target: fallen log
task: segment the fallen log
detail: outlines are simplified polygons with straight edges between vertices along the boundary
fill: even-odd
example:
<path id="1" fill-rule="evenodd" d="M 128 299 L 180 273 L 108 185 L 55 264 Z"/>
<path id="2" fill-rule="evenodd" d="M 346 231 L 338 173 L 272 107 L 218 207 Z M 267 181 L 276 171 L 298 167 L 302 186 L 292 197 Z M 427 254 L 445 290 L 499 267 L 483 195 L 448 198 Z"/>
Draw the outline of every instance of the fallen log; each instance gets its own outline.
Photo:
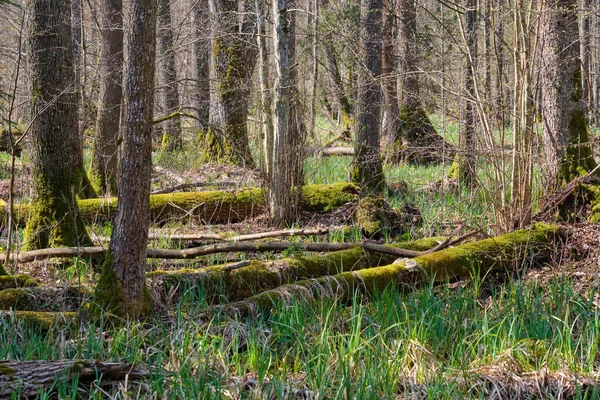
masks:
<path id="1" fill-rule="evenodd" d="M 511 269 L 518 265 L 527 264 L 547 258 L 554 249 L 558 237 L 562 235 L 559 226 L 538 224 L 531 228 L 431 253 L 411 259 L 398 260 L 392 264 L 374 268 L 344 272 L 334 275 L 300 281 L 260 293 L 249 298 L 207 311 L 208 314 L 224 308 L 227 313 L 246 316 L 269 311 L 276 303 L 301 298 L 307 300 L 329 297 L 347 302 L 358 292 L 368 295 L 382 291 L 392 285 L 399 287 L 403 285 L 411 288 L 428 283 L 433 279 L 437 283 L 469 277 L 475 272 L 483 276 L 494 270 Z"/>
<path id="2" fill-rule="evenodd" d="M 75 286 L 59 287 L 33 286 L 35 287 L 24 287 L 7 289 L 0 291 L 0 310 L 39 311 L 51 311 L 55 312 L 64 311 L 77 311 L 85 301 L 91 297 L 91 293 L 84 288 Z"/>
<path id="3" fill-rule="evenodd" d="M 233 269 L 229 265 L 208 267 L 200 269 L 185 269 L 174 271 L 164 271 L 160 270 L 148 273 L 147 276 L 150 280 L 150 285 L 156 289 L 163 289 L 167 292 L 173 290 L 184 290 L 191 287 L 202 287 L 209 302 L 216 302 L 222 295 L 230 300 L 242 299 L 265 290 L 273 289 L 283 284 L 309 278 L 315 278 L 329 274 L 375 267 L 390 264 L 397 258 L 397 254 L 386 254 L 379 252 L 365 251 L 362 247 L 355 245 L 349 249 L 315 256 L 290 257 L 280 260 L 265 262 L 254 260 L 250 261 L 249 265 L 239 264 Z M 391 249 L 388 253 L 398 250 L 405 253 L 426 251 L 437 246 L 446 240 L 439 238 L 428 238 L 410 242 L 399 243 L 384 247 Z"/>
<path id="4" fill-rule="evenodd" d="M 154 191 L 151 193 L 152 195 L 159 194 L 165 194 L 183 191 L 187 189 L 194 189 L 208 187 L 214 188 L 229 189 L 235 188 L 239 186 L 237 182 L 229 181 L 224 181 L 220 182 L 205 182 L 187 183 L 183 183 L 170 187 Z"/>
<path id="5" fill-rule="evenodd" d="M 330 156 L 354 156 L 354 148 L 350 147 L 345 147 L 341 146 L 339 147 L 308 147 L 305 151 L 307 156 L 323 157 Z"/>
<path id="6" fill-rule="evenodd" d="M 149 372 L 145 367 L 132 364 L 101 362 L 94 360 L 57 360 L 55 361 L 0 361 L 0 399 L 19 398 L 33 398 L 43 391 L 51 391 L 60 383 L 68 383 L 77 378 L 79 385 L 96 384 L 100 386 L 110 385 L 124 380 L 133 381 L 138 381 L 149 377 Z"/>
<path id="7" fill-rule="evenodd" d="M 73 312 L 49 312 L 27 311 L 0 311 L 0 320 L 11 321 L 18 324 L 19 323 L 32 326 L 43 331 L 47 331 L 57 325 L 71 325 L 77 321 L 77 313 Z"/>
<path id="8" fill-rule="evenodd" d="M 30 287 L 37 286 L 36 281 L 32 278 L 28 276 L 23 274 L 17 275 L 0 275 L 0 291 L 7 289 L 11 289 L 25 287 Z"/>
<path id="9" fill-rule="evenodd" d="M 213 191 L 159 194 L 150 196 L 150 213 L 151 219 L 154 223 L 161 224 L 174 220 L 187 221 L 191 220 L 206 223 L 215 223 L 236 222 L 259 215 L 265 211 L 265 199 L 264 190 L 257 188 L 232 191 Z M 307 185 L 302 188 L 301 206 L 303 210 L 312 212 L 325 213 L 356 199 L 358 192 L 358 187 L 351 183 L 337 183 L 328 185 Z M 117 198 L 84 199 L 78 201 L 79 211 L 83 219 L 89 222 L 101 223 L 110 221 L 116 212 Z M 29 204 L 17 204 L 14 208 L 14 218 L 19 225 L 24 226 L 29 212 Z M 6 225 L 6 205 L 0 205 L 0 221 L 2 225 Z"/>
<path id="10" fill-rule="evenodd" d="M 152 259 L 192 259 L 203 256 L 223 253 L 242 252 L 281 252 L 289 250 L 294 251 L 319 252 L 332 252 L 357 248 L 361 248 L 367 251 L 405 257 L 415 257 L 425 254 L 425 252 L 374 244 L 366 242 L 360 243 L 304 242 L 294 242 L 283 241 L 279 242 L 231 242 L 210 244 L 186 249 L 147 249 L 146 257 Z M 10 254 L 10 261 L 27 262 L 52 258 L 102 258 L 106 255 L 107 249 L 100 247 L 67 247 L 63 248 L 50 248 Z M 0 254 L 0 262 L 6 261 L 6 254 Z M 450 242 L 445 242 L 440 248 Z"/>
<path id="11" fill-rule="evenodd" d="M 150 240 L 168 239 L 175 241 L 208 241 L 210 240 L 222 242 L 239 242 L 257 240 L 269 238 L 304 236 L 310 236 L 325 235 L 329 233 L 331 229 L 325 228 L 317 228 L 313 229 L 295 229 L 281 230 L 234 236 L 228 237 L 221 234 L 185 234 L 150 232 L 149 237 Z"/>

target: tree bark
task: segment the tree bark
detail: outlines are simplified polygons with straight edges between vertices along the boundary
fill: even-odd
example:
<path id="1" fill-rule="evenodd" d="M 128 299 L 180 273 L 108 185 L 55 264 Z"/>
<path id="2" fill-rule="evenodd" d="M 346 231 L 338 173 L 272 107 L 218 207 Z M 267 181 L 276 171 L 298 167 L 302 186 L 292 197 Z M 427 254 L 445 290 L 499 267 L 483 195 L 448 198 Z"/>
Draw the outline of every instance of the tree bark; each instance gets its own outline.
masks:
<path id="1" fill-rule="evenodd" d="M 243 13 L 240 19 L 237 0 L 209 0 L 210 7 L 213 18 L 213 31 L 212 64 L 217 85 L 211 112 L 212 125 L 220 128 L 218 130 L 210 128 L 201 132 L 198 139 L 204 142 L 204 161 L 226 163 L 253 168 L 255 164 L 251 154 L 248 140 L 247 117 L 249 101 L 249 86 L 257 56 L 258 49 L 246 36 L 254 31 L 255 23 L 248 18 L 248 13 Z"/>
<path id="2" fill-rule="evenodd" d="M 175 54 L 170 0 L 159 0 L 158 21 L 157 31 L 159 52 L 162 57 L 162 64 L 159 69 L 159 80 L 161 85 L 162 99 L 162 107 L 166 114 L 169 114 L 180 110 L 178 83 Z M 181 127 L 181 119 L 179 114 L 163 123 L 163 132 L 162 149 L 168 151 L 181 151 L 183 146 Z"/>
<path id="3" fill-rule="evenodd" d="M 542 57 L 542 72 L 541 81 L 543 93 L 542 112 L 546 158 L 546 175 L 549 188 L 562 186 L 574 179 L 594 169 L 596 165 L 591 150 L 586 118 L 582 101 L 581 72 L 578 41 L 577 10 L 578 4 L 577 0 L 550 0 L 545 2 L 542 11 L 543 42 Z"/>
<path id="4" fill-rule="evenodd" d="M 92 161 L 92 182 L 99 193 L 116 195 L 118 187 L 118 160 L 119 136 L 121 121 L 121 106 L 123 90 L 122 86 L 123 70 L 123 0 L 102 0 L 100 16 L 101 53 L 99 66 L 100 70 L 100 92 Z"/>
<path id="5" fill-rule="evenodd" d="M 395 0 L 385 0 L 384 5 L 384 12 L 382 32 L 382 57 L 383 91 L 385 107 L 385 118 L 383 132 L 384 152 L 387 144 L 391 144 L 398 134 L 400 129 L 400 117 L 399 102 L 397 90 L 397 81 L 395 61 L 396 48 L 394 38 L 394 29 L 396 14 Z M 392 154 L 385 151 L 386 162 L 392 162 L 389 158 Z"/>
<path id="6" fill-rule="evenodd" d="M 200 122 L 200 127 L 203 131 L 208 128 L 208 123 L 210 119 L 210 56 L 210 19 L 209 4 L 208 0 L 196 1 L 194 16 L 195 20 L 195 30 L 196 34 L 194 46 L 194 52 L 196 60 L 196 69 L 197 115 Z"/>
<path id="7" fill-rule="evenodd" d="M 361 15 L 361 35 L 359 49 L 359 57 L 362 67 L 359 73 L 357 107 L 355 129 L 355 152 L 352 178 L 360 187 L 362 196 L 382 194 L 384 183 L 380 151 L 380 123 L 381 97 L 380 78 L 382 67 L 382 14 L 383 0 L 362 0 Z"/>
<path id="8" fill-rule="evenodd" d="M 264 0 L 255 0 L 255 4 L 258 16 L 257 21 L 257 29 L 258 33 L 257 37 L 258 45 L 260 93 L 261 118 L 263 139 L 264 161 L 264 169 L 270 183 L 272 174 L 273 146 L 274 131 L 272 109 L 272 104 L 269 79 L 269 62 L 266 33 L 266 21 L 267 11 Z"/>
<path id="9" fill-rule="evenodd" d="M 120 381 L 136 381 L 150 377 L 150 373 L 145 368 L 131 364 L 115 363 L 107 363 L 91 360 L 58 360 L 54 361 L 0 361 L 0 399 L 11 399 L 16 392 L 23 398 L 34 398 L 42 391 L 49 391 L 56 387 L 59 382 L 70 382 L 76 377 L 79 384 L 86 384 L 107 382 L 114 383 Z M 102 382 L 97 381 L 102 375 Z"/>
<path id="10" fill-rule="evenodd" d="M 152 171 L 152 139 L 156 35 L 156 22 L 157 0 L 131 0 L 131 31 L 129 39 L 129 51 L 125 83 L 125 125 L 120 175 L 120 185 L 128 190 L 121 191 L 113 227 L 110 245 L 110 255 L 106 260 L 95 294 L 95 303 L 106 311 L 135 319 L 150 312 L 150 298 L 145 284 L 146 262 L 145 256 L 150 218 L 150 187 Z"/>
<path id="11" fill-rule="evenodd" d="M 71 31 L 71 14 L 70 3 L 59 2 L 51 0 L 35 0 L 32 4 L 28 30 L 30 73 L 31 105 L 31 137 L 32 177 L 34 193 L 29 219 L 25 230 L 24 249 L 32 249 L 59 246 L 77 246 L 91 243 L 79 215 L 76 201 L 81 175 L 79 153 L 73 150 L 74 137 L 78 136 L 77 113 L 77 88 L 73 84 L 75 80 Z"/>

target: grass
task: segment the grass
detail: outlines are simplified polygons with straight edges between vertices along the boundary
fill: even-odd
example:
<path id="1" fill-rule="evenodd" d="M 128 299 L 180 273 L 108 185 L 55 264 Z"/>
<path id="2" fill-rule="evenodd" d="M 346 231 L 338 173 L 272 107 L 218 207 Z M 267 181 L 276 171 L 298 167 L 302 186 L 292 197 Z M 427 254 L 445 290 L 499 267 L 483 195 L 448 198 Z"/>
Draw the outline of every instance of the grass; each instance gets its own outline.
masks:
<path id="1" fill-rule="evenodd" d="M 119 399 L 129 396 L 156 398 L 250 398 L 252 393 L 241 388 L 244 377 L 255 379 L 263 392 L 254 392 L 255 398 L 284 398 L 285 390 L 302 389 L 326 399 L 371 399 L 394 398 L 401 392 L 409 397 L 425 391 L 428 398 L 486 398 L 486 386 L 471 385 L 487 367 L 505 368 L 521 375 L 545 368 L 581 374 L 595 373 L 599 362 L 600 312 L 592 303 L 576 293 L 570 282 L 556 278 L 547 288 L 518 280 L 501 287 L 487 286 L 477 275 L 470 283 L 457 286 L 429 287 L 405 294 L 390 288 L 367 302 L 358 296 L 347 307 L 334 301 L 311 304 L 299 302 L 279 306 L 270 314 L 255 320 L 230 320 L 219 317 L 209 321 L 200 321 L 197 317 L 206 305 L 201 291 L 188 291 L 178 302 L 168 324 L 162 318 L 128 325 L 123 329 L 107 331 L 100 325 L 84 325 L 66 330 L 58 327 L 45 334 L 33 328 L 6 321 L 0 322 L 0 358 L 21 360 L 77 358 L 144 363 L 152 369 L 152 378 L 140 386 L 130 383 L 128 389 L 114 387 L 106 393 Z M 75 398 L 73 382 L 66 382 L 55 387 L 60 396 Z M 91 387 L 82 397 L 103 397 L 102 389 Z"/>

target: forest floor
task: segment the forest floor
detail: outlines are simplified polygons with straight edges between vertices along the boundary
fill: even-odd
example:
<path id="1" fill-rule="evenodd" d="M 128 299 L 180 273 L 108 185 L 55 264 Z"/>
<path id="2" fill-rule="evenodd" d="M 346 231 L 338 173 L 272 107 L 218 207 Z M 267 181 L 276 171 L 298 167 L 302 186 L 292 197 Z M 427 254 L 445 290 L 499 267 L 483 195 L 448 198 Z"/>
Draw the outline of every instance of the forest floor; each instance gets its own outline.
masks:
<path id="1" fill-rule="evenodd" d="M 311 301 L 296 300 L 275 306 L 271 312 L 254 318 L 238 318 L 218 314 L 209 319 L 201 317 L 210 305 L 202 288 L 191 286 L 167 302 L 157 305 L 151 318 L 141 323 L 128 323 L 116 330 L 105 326 L 102 322 L 56 323 L 49 331 L 5 315 L 0 321 L 0 360 L 33 360 L 84 359 L 125 362 L 147 367 L 151 377 L 140 382 L 122 382 L 103 385 L 100 380 L 78 386 L 76 379 L 64 381 L 39 395 L 41 399 L 53 393 L 61 397 L 99 398 L 350 399 L 491 398 L 495 399 L 548 398 L 600 399 L 600 224 L 583 222 L 563 225 L 568 234 L 556 257 L 545 264 L 488 276 L 473 275 L 470 279 L 401 291 L 390 288 L 368 299 L 358 295 L 348 304 L 337 300 Z M 461 234 L 476 228 L 490 228 L 489 205 L 483 203 L 481 194 L 468 193 L 456 187 L 430 185 L 444 175 L 444 168 L 402 167 L 385 172 L 396 190 L 388 200 L 397 206 L 408 203 L 420 210 L 423 225 L 409 230 L 401 237 L 386 237 L 377 243 L 416 239 L 437 235 Z M 213 165 L 196 166 L 178 159 L 160 162 L 153 179 L 153 192 L 191 183 L 185 190 L 233 189 L 260 186 L 264 179 L 260 171 Z M 88 295 L 98 276 L 92 265 L 85 261 L 44 260 L 19 265 L 18 272 L 31 275 L 43 285 L 56 288 L 79 287 Z M 364 240 L 352 224 L 355 204 L 350 203 L 328 214 L 303 213 L 294 228 L 328 228 L 331 233 L 302 240 L 341 242 Z M 208 226 L 173 224 L 152 228 L 153 232 L 165 234 L 165 238 L 152 241 L 149 247 L 170 248 L 186 245 L 167 238 L 174 233 L 221 233 L 232 236 L 273 230 L 264 215 L 238 223 Z M 284 253 L 226 254 L 206 257 L 199 263 L 151 260 L 150 269 L 194 268 L 248 259 L 272 260 L 283 256 L 296 257 L 304 254 L 292 250 Z M 307 162 L 307 183 L 332 183 L 345 178 L 349 157 L 328 157 Z M 17 183 L 17 201 L 27 201 L 29 194 L 27 163 L 20 165 Z M 110 226 L 92 226 L 90 232 L 100 245 L 106 245 Z M 6 201 L 7 179 L 0 179 L 0 198 Z M 494 235 L 492 227 L 479 234 L 478 240 Z"/>

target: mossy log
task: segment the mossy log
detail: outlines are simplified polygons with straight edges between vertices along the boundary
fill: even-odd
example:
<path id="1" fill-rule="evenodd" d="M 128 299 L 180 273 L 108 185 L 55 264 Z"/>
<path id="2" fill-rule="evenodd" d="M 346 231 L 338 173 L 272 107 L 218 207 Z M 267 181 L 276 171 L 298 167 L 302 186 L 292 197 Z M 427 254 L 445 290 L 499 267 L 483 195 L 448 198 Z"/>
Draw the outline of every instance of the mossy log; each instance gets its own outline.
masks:
<path id="1" fill-rule="evenodd" d="M 150 195 L 150 212 L 152 221 L 159 224 L 174 220 L 187 220 L 201 221 L 205 223 L 217 223 L 236 222 L 259 215 L 265 211 L 265 197 L 262 189 L 255 188 L 235 191 L 211 191 Z M 359 188 L 351 183 L 342 182 L 328 185 L 307 185 L 303 187 L 302 193 L 301 206 L 303 210 L 312 212 L 325 213 L 356 199 Z M 103 198 L 103 199 L 78 200 L 79 212 L 84 220 L 97 223 L 110 221 L 116 212 L 117 198 Z M 30 210 L 28 205 L 15 205 L 15 219 L 21 226 L 25 225 Z M 6 215 L 6 206 L 0 204 L 0 221 L 5 225 Z"/>
<path id="2" fill-rule="evenodd" d="M 32 326 L 43 331 L 47 331 L 58 325 L 64 326 L 74 324 L 77 320 L 77 312 L 49 312 L 27 311 L 0 311 L 0 320 L 10 321 L 16 324 L 23 324 L 28 326 Z M 0 380 L 0 393 L 2 393 L 3 387 Z M 0 374 L 2 374 L 1 369 Z"/>
<path id="3" fill-rule="evenodd" d="M 70 383 L 76 376 L 79 384 L 93 384 L 106 385 L 121 381 L 137 381 L 147 378 L 150 374 L 145 367 L 131 364 L 119 363 L 106 363 L 95 360 L 65 360 L 45 361 L 37 360 L 35 361 L 0 361 L 0 399 L 21 398 L 34 398 L 42 391 L 49 391 L 56 387 L 59 382 Z M 98 381 L 101 376 L 103 381 Z"/>
<path id="4" fill-rule="evenodd" d="M 242 299 L 265 290 L 273 289 L 283 284 L 297 281 L 302 279 L 315 278 L 329 274 L 375 267 L 392 263 L 398 255 L 367 251 L 358 246 L 351 249 L 313 256 L 292 257 L 270 262 L 263 262 L 256 260 L 250 261 L 249 265 L 234 269 L 227 266 L 217 266 L 200 269 L 187 269 L 175 271 L 166 271 L 158 270 L 147 274 L 152 287 L 164 287 L 167 291 L 174 287 L 182 289 L 192 287 L 202 287 L 209 302 L 216 302 L 221 295 L 230 300 Z M 440 244 L 444 240 L 440 238 L 428 238 L 416 241 L 393 244 L 390 248 L 409 250 L 417 252 L 430 250 Z"/>
<path id="5" fill-rule="evenodd" d="M 81 306 L 91 295 L 87 290 L 77 287 L 53 287 L 36 286 L 32 287 L 21 287 L 5 289 L 0 291 L 0 310 L 37 311 L 77 311 Z"/>
<path id="6" fill-rule="evenodd" d="M 432 280 L 437 283 L 451 281 L 463 278 L 468 278 L 475 273 L 485 277 L 492 270 L 511 269 L 523 266 L 532 262 L 546 259 L 555 248 L 557 238 L 563 235 L 558 226 L 539 224 L 527 230 L 522 230 L 496 237 L 458 246 L 411 259 L 398 260 L 391 264 L 375 268 L 347 271 L 334 275 L 300 281 L 260 293 L 244 300 L 231 303 L 225 306 L 225 311 L 236 315 L 252 315 L 259 312 L 268 312 L 276 303 L 300 298 L 304 299 L 335 298 L 347 303 L 357 292 L 369 295 L 383 291 L 390 286 L 404 287 L 413 287 L 428 283 Z M 211 309 L 208 313 L 215 311 Z"/>
<path id="7" fill-rule="evenodd" d="M 22 274 L 17 275 L 4 275 L 0 276 L 0 291 L 7 289 L 10 289 L 26 287 L 32 287 L 37 286 L 37 282 L 29 276 Z"/>

